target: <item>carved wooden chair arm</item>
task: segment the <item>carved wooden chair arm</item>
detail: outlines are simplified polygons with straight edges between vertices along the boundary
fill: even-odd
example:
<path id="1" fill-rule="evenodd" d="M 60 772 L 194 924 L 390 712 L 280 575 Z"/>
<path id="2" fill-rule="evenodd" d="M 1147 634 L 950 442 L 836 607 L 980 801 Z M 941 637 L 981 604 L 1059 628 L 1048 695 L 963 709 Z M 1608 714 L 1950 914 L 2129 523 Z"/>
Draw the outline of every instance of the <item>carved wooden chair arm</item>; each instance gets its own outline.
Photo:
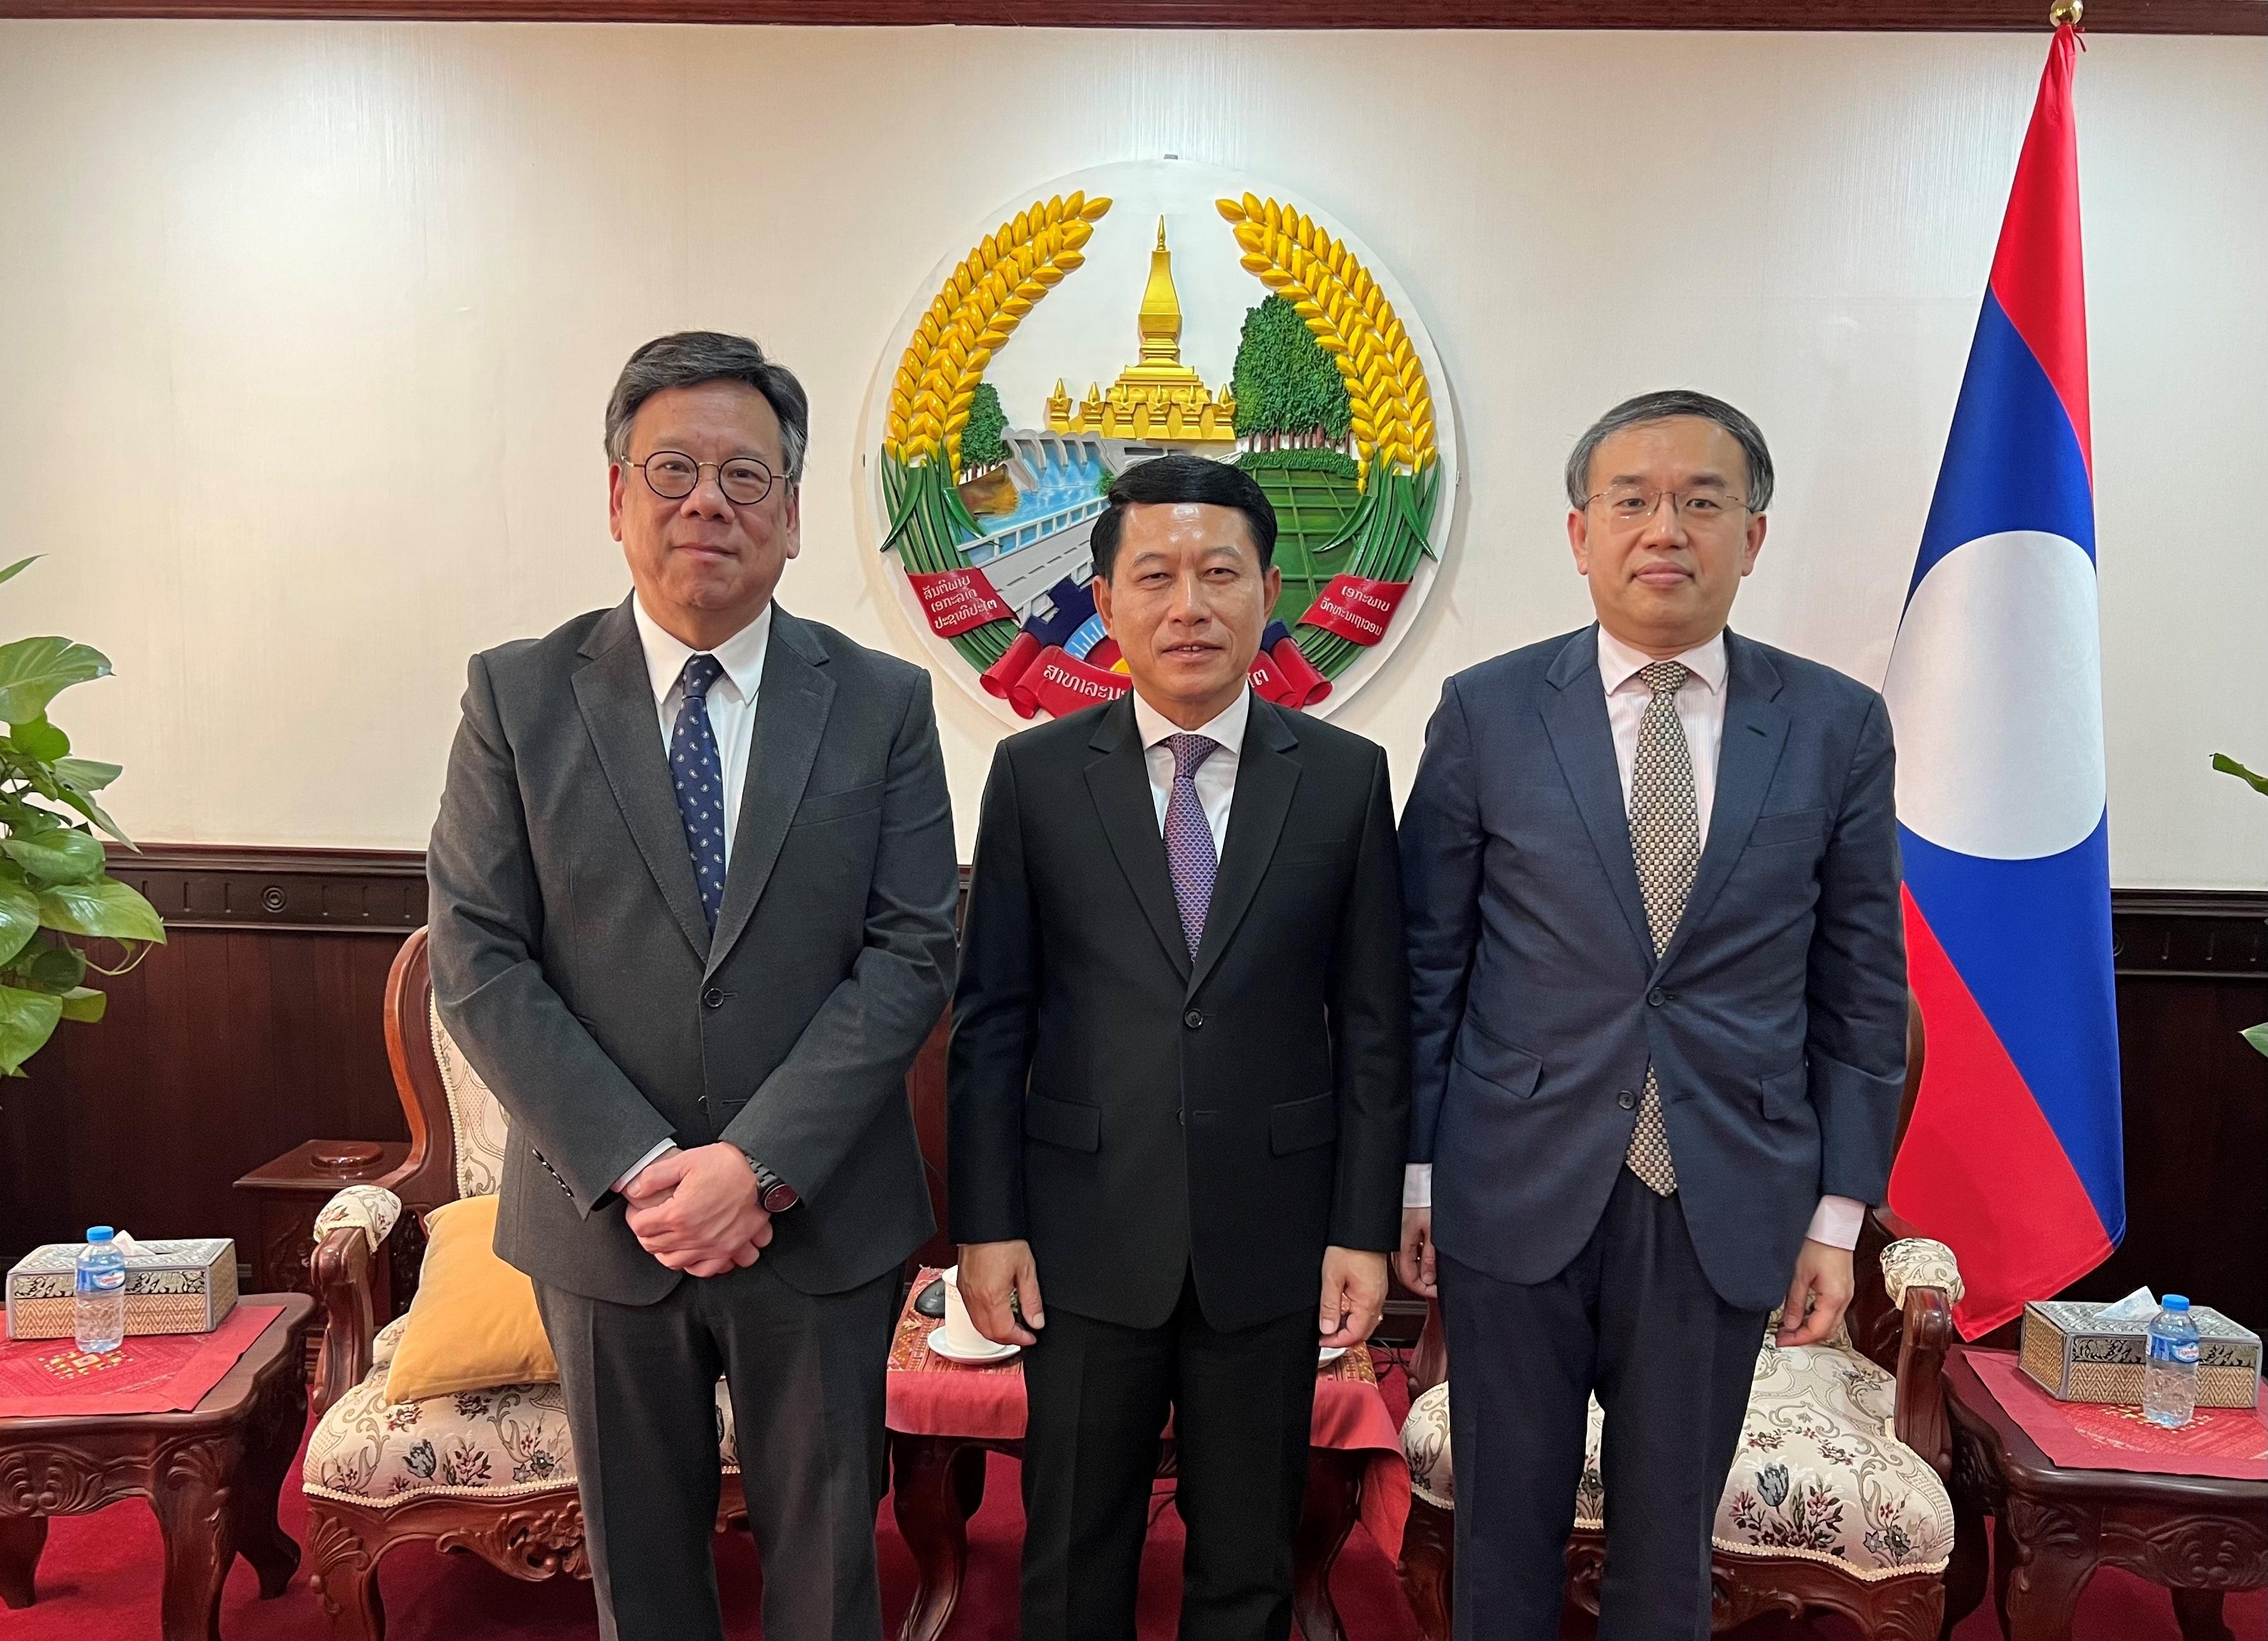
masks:
<path id="1" fill-rule="evenodd" d="M 324 1337 L 317 1369 L 314 1404 L 318 1417 L 369 1372 L 377 1326 L 372 1287 L 377 1250 L 398 1222 L 402 1204 L 394 1193 L 380 1187 L 357 1186 L 341 1190 L 320 1211 L 315 1224 L 316 1249 L 310 1261 L 310 1277 L 325 1313 Z"/>
<path id="2" fill-rule="evenodd" d="M 1956 1339 L 1952 1307 L 1964 1291 L 1956 1259 L 1945 1244 L 1925 1239 L 1906 1237 L 1884 1249 L 1881 1260 L 1887 1296 L 1900 1310 L 1901 1330 L 1896 1373 L 1897 1384 L 1895 1435 L 1920 1455 L 1943 1477 L 1950 1475 L 1951 1440 L 1942 1380 L 1947 1353 Z"/>

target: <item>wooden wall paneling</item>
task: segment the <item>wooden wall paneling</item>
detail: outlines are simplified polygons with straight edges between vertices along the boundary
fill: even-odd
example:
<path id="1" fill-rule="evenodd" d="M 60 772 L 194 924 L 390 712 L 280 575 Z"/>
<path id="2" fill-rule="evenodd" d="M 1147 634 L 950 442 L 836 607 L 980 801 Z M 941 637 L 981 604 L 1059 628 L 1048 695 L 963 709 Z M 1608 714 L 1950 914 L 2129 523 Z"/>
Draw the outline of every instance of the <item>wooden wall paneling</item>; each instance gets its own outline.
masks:
<path id="1" fill-rule="evenodd" d="M 1719 29 L 1812 31 L 2045 31 L 2048 0 L 1881 0 L 1857 6 L 1826 6 L 1815 0 L 0 0 L 0 17 L 553 21 L 820 26 L 1018 26 L 1067 27 L 1292 29 Z M 2085 19 L 2090 31 L 2192 34 L 2268 33 L 2268 10 L 2257 0 L 2092 0 Z"/>

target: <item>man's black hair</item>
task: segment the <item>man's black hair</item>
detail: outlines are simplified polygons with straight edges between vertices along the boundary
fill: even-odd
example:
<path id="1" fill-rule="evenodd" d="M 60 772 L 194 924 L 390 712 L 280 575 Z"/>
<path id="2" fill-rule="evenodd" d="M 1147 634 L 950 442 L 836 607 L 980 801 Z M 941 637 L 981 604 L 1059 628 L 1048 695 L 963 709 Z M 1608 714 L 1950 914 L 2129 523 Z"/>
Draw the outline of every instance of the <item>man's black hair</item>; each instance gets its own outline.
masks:
<path id="1" fill-rule="evenodd" d="M 1092 534 L 1093 574 L 1106 580 L 1110 578 L 1127 510 L 1133 505 L 1185 503 L 1205 504 L 1234 509 L 1242 513 L 1263 575 L 1271 564 L 1277 533 L 1276 516 L 1265 494 L 1253 475 L 1233 465 L 1188 453 L 1175 453 L 1136 463 L 1117 476 L 1108 493 L 1108 507 L 1096 519 Z"/>

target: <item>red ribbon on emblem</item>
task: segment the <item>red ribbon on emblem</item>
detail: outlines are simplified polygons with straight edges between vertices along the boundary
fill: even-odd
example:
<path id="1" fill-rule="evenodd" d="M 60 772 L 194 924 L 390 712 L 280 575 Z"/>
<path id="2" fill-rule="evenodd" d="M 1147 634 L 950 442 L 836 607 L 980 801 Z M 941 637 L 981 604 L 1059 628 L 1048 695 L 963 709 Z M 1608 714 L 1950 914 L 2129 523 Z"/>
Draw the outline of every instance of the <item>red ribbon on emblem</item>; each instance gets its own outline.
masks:
<path id="1" fill-rule="evenodd" d="M 1132 687 L 1130 676 L 1103 670 L 1072 658 L 1057 644 L 1041 650 L 1020 679 L 1011 687 L 1006 699 L 1021 717 L 1032 717 L 1040 709 L 1059 717 L 1118 697 Z"/>
<path id="2" fill-rule="evenodd" d="M 1381 643 L 1410 584 L 1341 574 L 1334 577 L 1300 620 L 1366 647 Z"/>
<path id="3" fill-rule="evenodd" d="M 996 620 L 1014 620 L 1014 614 L 999 596 L 981 568 L 966 568 L 938 572 L 906 572 L 934 632 L 940 637 L 952 638 Z"/>
<path id="4" fill-rule="evenodd" d="M 1264 653 L 1280 680 L 1281 695 L 1270 695 L 1263 688 L 1264 697 L 1285 706 L 1303 710 L 1328 697 L 1333 686 L 1309 662 L 1293 638 L 1286 637 Z M 1255 672 L 1256 688 L 1259 687 L 1257 660 Z"/>

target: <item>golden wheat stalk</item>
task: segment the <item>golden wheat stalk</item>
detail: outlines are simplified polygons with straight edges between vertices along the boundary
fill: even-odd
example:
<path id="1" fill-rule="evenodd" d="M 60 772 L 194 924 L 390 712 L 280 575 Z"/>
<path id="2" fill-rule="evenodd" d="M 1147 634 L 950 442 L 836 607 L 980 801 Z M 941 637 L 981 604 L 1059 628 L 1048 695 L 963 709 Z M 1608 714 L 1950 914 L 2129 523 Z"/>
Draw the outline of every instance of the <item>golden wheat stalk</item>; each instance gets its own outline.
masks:
<path id="1" fill-rule="evenodd" d="M 1332 358 L 1347 386 L 1359 462 L 1366 467 L 1373 455 L 1417 472 L 1436 457 L 1434 416 L 1424 368 L 1398 316 L 1373 276 L 1346 247 L 1296 210 L 1247 193 L 1240 199 L 1219 199 L 1215 208 L 1233 228 L 1243 266 L 1270 289 L 1290 300 L 1321 346 Z"/>
<path id="2" fill-rule="evenodd" d="M 987 364 L 1021 320 L 1054 284 L 1084 262 L 1083 247 L 1112 201 L 1076 193 L 1037 202 L 976 244 L 946 279 L 917 326 L 893 380 L 884 445 L 886 453 L 907 464 L 940 457 L 958 474 L 960 438 Z"/>

